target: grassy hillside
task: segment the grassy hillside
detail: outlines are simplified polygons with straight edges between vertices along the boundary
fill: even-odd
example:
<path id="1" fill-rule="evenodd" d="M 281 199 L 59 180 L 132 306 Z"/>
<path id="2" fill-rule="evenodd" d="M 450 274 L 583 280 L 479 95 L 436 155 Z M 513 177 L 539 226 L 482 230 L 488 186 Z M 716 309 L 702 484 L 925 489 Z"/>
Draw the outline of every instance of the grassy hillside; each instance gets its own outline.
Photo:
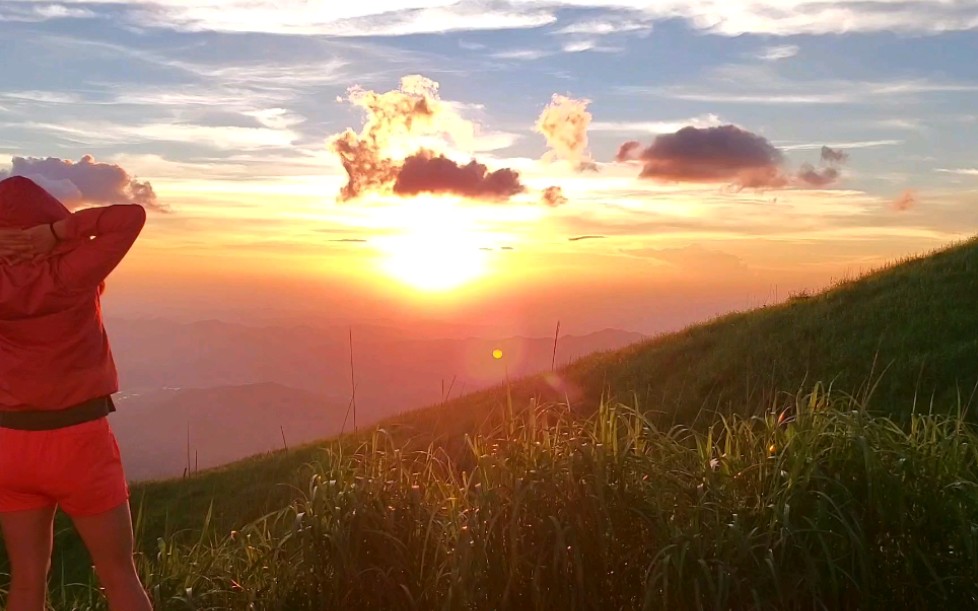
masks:
<path id="1" fill-rule="evenodd" d="M 229 533 L 207 529 L 203 536 L 181 544 L 169 538 L 144 551 L 140 567 L 158 609 L 317 611 L 324 609 L 486 611 L 738 609 L 804 610 L 817 609 L 976 608 L 978 595 L 978 435 L 960 419 L 937 415 L 912 416 L 905 428 L 866 412 L 850 400 L 815 392 L 780 414 L 748 419 L 736 416 L 703 429 L 659 429 L 636 409 L 606 404 L 585 420 L 559 405 L 538 406 L 507 415 L 501 428 L 471 437 L 466 451 L 453 457 L 434 449 L 410 452 L 379 431 L 354 453 L 337 445 L 327 448 L 295 501 L 260 521 Z M 105 611 L 89 585 L 73 586 L 62 578 L 54 590 L 54 608 Z"/>
<path id="2" fill-rule="evenodd" d="M 781 305 L 730 315 L 623 349 L 582 359 L 553 376 L 540 376 L 402 416 L 392 421 L 424 439 L 435 438 L 457 445 L 460 434 L 477 429 L 494 407 L 504 402 L 508 393 L 518 405 L 538 396 L 541 400 L 567 400 L 582 413 L 591 413 L 603 395 L 639 406 L 662 424 L 691 424 L 699 418 L 710 423 L 714 412 L 750 414 L 793 403 L 794 394 L 808 391 L 818 382 L 857 396 L 867 409 L 902 419 L 914 410 L 946 412 L 970 405 L 978 383 L 978 239 L 927 256 L 913 259 L 816 295 L 798 295 Z"/>
<path id="3" fill-rule="evenodd" d="M 434 443 L 455 458 L 469 455 L 465 435 L 500 424 L 507 400 L 520 407 L 535 398 L 542 402 L 567 399 L 577 414 L 594 413 L 602 396 L 635 406 L 650 415 L 650 424 L 666 428 L 673 423 L 713 423 L 712 412 L 751 414 L 773 407 L 793 407 L 795 394 L 822 382 L 861 397 L 867 410 L 893 415 L 896 421 L 906 420 L 913 410 L 949 412 L 970 402 L 978 377 L 978 243 L 972 241 L 929 256 L 901 264 L 818 295 L 797 297 L 783 305 L 729 316 L 622 350 L 588 357 L 552 375 L 526 379 L 392 419 L 383 424 L 396 447 L 425 448 Z M 309 447 L 251 460 L 185 480 L 142 485 L 134 488 L 134 503 L 143 505 L 142 548 L 155 551 L 157 538 L 166 532 L 198 530 L 211 505 L 214 531 L 224 533 L 285 504 L 307 485 L 310 471 L 302 467 L 322 456 L 321 449 Z M 78 567 L 78 546 L 61 540 L 68 567 Z M 341 443 L 351 446 L 358 442 L 350 437 Z"/>

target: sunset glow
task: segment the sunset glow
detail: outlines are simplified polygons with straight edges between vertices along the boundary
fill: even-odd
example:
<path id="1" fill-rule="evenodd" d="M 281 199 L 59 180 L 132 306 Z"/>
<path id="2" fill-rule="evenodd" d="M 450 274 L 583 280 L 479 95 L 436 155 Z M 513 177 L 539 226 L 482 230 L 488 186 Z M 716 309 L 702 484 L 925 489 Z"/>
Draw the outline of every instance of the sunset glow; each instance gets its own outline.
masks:
<path id="1" fill-rule="evenodd" d="M 393 278 L 411 287 L 424 291 L 438 292 L 458 288 L 485 275 L 487 266 L 486 255 L 463 236 L 456 236 L 432 231 L 415 233 L 389 239 L 384 247 L 387 252 L 381 268 Z"/>
<path id="2" fill-rule="evenodd" d="M 116 274 L 125 281 L 107 293 L 106 308 L 139 317 L 167 307 L 195 317 L 223 319 L 233 294 L 242 319 L 297 308 L 330 320 L 398 321 L 404 316 L 453 317 L 456 324 L 503 324 L 546 334 L 557 318 L 576 330 L 620 327 L 656 333 L 725 312 L 771 303 L 970 236 L 978 226 L 978 192 L 973 143 L 978 136 L 978 119 L 970 103 L 978 87 L 966 42 L 978 23 L 974 8 L 938 0 L 803 3 L 774 1 L 710 3 L 563 1 L 367 3 L 319 10 L 302 3 L 212 2 L 196 9 L 178 0 L 67 3 L 71 11 L 22 0 L 0 3 L 0 29 L 8 68 L 0 97 L 0 173 L 31 176 L 71 208 L 133 200 L 152 210 L 143 237 Z"/>
<path id="3" fill-rule="evenodd" d="M 377 212 L 396 234 L 375 239 L 380 252 L 379 269 L 387 276 L 411 288 L 426 292 L 443 292 L 459 288 L 489 273 L 489 256 L 481 242 L 491 239 L 485 232 L 480 230 L 475 217 L 466 211 L 463 204 L 449 199 L 422 198 L 411 205 Z"/>
<path id="4" fill-rule="evenodd" d="M 0 539 L 0 609 L 161 609 L 201 605 L 218 608 L 551 610 L 658 608 L 974 608 L 978 595 L 978 479 L 973 464 L 978 412 L 961 410 L 961 389 L 977 388 L 978 308 L 978 0 L 0 0 L 0 432 L 0 465 L 0 518 L 8 546 Z M 76 451 L 76 426 L 100 438 L 97 471 Z M 102 549 L 123 550 L 108 563 L 85 561 L 86 524 Z M 864 500 L 866 481 L 881 483 L 875 500 L 893 505 L 893 520 Z M 129 530 L 125 474 L 133 484 L 136 536 Z M 43 569 L 54 524 L 58 528 L 51 580 Z M 66 515 L 85 535 L 61 537 Z"/>

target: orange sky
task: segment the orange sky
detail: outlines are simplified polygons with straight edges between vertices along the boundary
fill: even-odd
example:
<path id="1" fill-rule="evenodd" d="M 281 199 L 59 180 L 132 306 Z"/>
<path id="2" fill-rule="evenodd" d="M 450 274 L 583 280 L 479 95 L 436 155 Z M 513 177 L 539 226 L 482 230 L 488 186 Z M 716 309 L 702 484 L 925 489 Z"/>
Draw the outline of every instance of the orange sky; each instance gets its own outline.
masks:
<path id="1" fill-rule="evenodd" d="M 791 291 L 818 288 L 842 277 L 857 275 L 910 253 L 927 251 L 965 236 L 951 227 L 943 231 L 889 222 L 893 215 L 877 199 L 855 190 L 721 193 L 716 187 L 637 187 L 622 171 L 581 176 L 563 169 L 569 204 L 552 210 L 535 202 L 477 203 L 456 198 L 421 197 L 408 203 L 377 198 L 369 202 L 339 203 L 331 196 L 342 182 L 342 177 L 297 177 L 269 182 L 156 179 L 156 187 L 178 212 L 153 216 L 136 248 L 110 283 L 109 311 L 125 315 L 167 314 L 191 317 L 260 317 L 262 309 L 306 312 L 311 321 L 380 320 L 401 323 L 416 317 L 495 325 L 514 331 L 545 332 L 558 318 L 582 331 L 613 326 L 647 332 L 673 328 L 700 318 L 785 298 Z M 605 237 L 569 241 L 585 234 Z M 551 180 L 556 168 L 543 168 Z"/>
<path id="2" fill-rule="evenodd" d="M 798 290 L 816 290 L 907 255 L 924 252 L 967 237 L 975 225 L 978 190 L 929 188 L 924 198 L 908 190 L 901 206 L 891 193 L 861 188 L 859 151 L 875 142 L 850 143 L 854 151 L 812 143 L 780 148 L 769 137 L 710 115 L 682 125 L 639 127 L 665 131 L 642 141 L 611 140 L 622 145 L 615 159 L 591 151 L 593 119 L 588 100 L 556 96 L 524 125 L 541 144 L 538 156 L 517 155 L 511 145 L 522 137 L 475 118 L 486 106 L 453 101 L 430 79 L 407 75 L 397 87 L 375 91 L 354 87 L 336 101 L 353 109 L 347 129 L 324 131 L 318 148 L 301 148 L 288 162 L 241 153 L 206 163 L 177 162 L 154 153 L 118 153 L 111 158 L 114 176 L 149 178 L 157 201 L 170 211 L 154 213 L 134 251 L 110 283 L 120 287 L 107 301 L 110 314 L 253 320 L 283 318 L 304 323 L 358 321 L 406 325 L 423 318 L 492 326 L 506 333 L 546 333 L 559 319 L 578 333 L 612 326 L 647 333 L 673 329 L 710 316 L 779 301 Z M 11 158 L 25 171 L 90 171 L 95 161 L 86 156 L 83 163 L 44 164 L 40 159 Z M 277 111 L 262 117 L 273 124 L 288 119 Z M 51 188 L 66 186 L 63 177 L 47 175 Z"/>

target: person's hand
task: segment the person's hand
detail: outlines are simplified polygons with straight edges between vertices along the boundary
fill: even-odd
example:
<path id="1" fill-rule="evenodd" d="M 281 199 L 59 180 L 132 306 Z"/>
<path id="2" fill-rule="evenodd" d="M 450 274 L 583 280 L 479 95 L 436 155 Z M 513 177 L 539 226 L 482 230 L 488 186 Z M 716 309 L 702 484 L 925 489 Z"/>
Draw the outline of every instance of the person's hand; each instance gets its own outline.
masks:
<path id="1" fill-rule="evenodd" d="M 30 257 L 40 257 L 48 254 L 54 249 L 58 242 L 57 238 L 48 224 L 43 224 L 32 227 L 24 231 L 30 243 Z"/>
<path id="2" fill-rule="evenodd" d="M 35 252 L 34 241 L 27 231 L 16 229 L 0 229 L 0 260 L 11 262 L 16 262 L 26 260 L 35 256 Z"/>

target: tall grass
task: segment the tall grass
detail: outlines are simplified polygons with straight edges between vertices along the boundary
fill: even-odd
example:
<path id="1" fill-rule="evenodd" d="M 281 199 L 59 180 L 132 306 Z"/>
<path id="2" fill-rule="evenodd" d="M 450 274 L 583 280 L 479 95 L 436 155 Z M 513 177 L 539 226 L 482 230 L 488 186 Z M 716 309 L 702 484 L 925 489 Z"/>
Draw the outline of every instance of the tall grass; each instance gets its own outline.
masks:
<path id="1" fill-rule="evenodd" d="M 196 543 L 172 544 L 165 539 L 139 557 L 140 568 L 158 609 L 372 610 L 813 609 L 977 608 L 978 594 L 978 437 L 962 417 L 914 415 L 906 425 L 868 414 L 852 401 L 818 391 L 795 399 L 789 409 L 761 417 L 720 419 L 711 428 L 660 430 L 635 407 L 605 402 L 592 418 L 575 420 L 563 405 L 531 405 L 507 416 L 502 427 L 469 438 L 466 450 L 452 457 L 437 449 L 407 452 L 380 430 L 353 452 L 338 444 L 324 452 L 309 483 L 292 505 L 232 533 L 205 532 Z M 55 609 L 104 609 L 92 585 L 57 584 L 52 598 Z"/>

